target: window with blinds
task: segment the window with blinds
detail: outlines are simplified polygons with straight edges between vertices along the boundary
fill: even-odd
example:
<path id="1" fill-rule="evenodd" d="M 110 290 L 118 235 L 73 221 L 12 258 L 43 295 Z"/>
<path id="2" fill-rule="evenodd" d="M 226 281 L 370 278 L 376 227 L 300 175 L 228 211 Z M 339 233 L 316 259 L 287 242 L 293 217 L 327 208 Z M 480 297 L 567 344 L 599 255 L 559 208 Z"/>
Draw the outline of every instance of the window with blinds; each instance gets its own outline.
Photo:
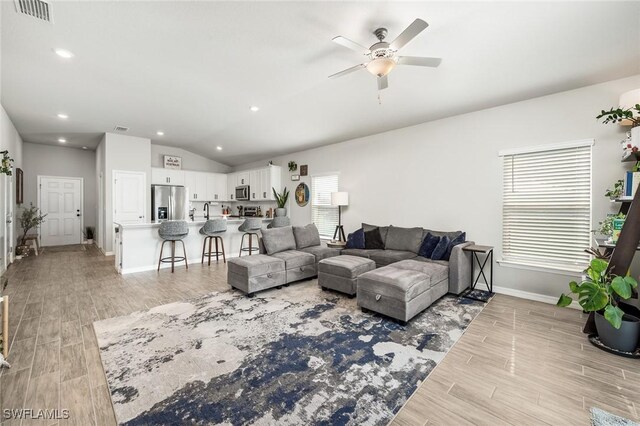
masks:
<path id="1" fill-rule="evenodd" d="M 311 201 L 312 221 L 317 227 L 321 237 L 332 238 L 336 227 L 338 224 L 338 207 L 331 205 L 331 192 L 338 192 L 338 174 L 331 174 L 333 175 L 312 176 Z"/>
<path id="2" fill-rule="evenodd" d="M 583 251 L 590 246 L 591 218 L 591 199 L 592 141 L 580 141 L 538 148 L 500 152 L 503 159 L 503 262 L 578 272 L 586 267 L 591 257 Z"/>

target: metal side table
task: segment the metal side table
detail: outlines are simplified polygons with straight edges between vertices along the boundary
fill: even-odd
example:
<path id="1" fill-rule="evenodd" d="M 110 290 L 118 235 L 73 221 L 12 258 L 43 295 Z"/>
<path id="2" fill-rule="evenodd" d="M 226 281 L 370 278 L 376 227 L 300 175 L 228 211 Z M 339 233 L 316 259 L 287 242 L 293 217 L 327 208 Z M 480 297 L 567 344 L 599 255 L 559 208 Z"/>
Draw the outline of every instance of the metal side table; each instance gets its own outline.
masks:
<path id="1" fill-rule="evenodd" d="M 469 295 L 476 289 L 476 285 L 480 283 L 486 285 L 488 291 L 491 295 L 493 292 L 493 271 L 494 267 L 493 262 L 493 253 L 494 247 L 481 245 L 472 244 L 462 249 L 464 251 L 472 253 L 472 271 L 471 280 L 472 282 L 470 288 L 462 294 L 463 297 L 484 302 L 488 301 Z M 485 274 L 485 268 L 488 262 L 490 267 L 490 274 L 488 280 Z M 476 262 L 479 268 L 478 276 L 475 276 L 475 266 Z M 484 259 L 481 263 L 480 254 L 484 255 Z M 485 282 L 479 282 L 481 275 Z"/>

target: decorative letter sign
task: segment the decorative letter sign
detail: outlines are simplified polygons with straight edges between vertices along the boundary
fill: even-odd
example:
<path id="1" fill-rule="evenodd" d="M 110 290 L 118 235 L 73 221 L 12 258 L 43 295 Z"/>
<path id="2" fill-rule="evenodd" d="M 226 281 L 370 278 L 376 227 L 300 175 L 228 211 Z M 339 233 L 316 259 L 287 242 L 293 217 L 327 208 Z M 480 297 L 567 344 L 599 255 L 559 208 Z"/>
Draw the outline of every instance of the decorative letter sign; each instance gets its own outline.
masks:
<path id="1" fill-rule="evenodd" d="M 181 168 L 181 161 L 182 161 L 181 157 L 164 155 L 164 168 L 169 169 L 175 169 L 180 170 Z"/>

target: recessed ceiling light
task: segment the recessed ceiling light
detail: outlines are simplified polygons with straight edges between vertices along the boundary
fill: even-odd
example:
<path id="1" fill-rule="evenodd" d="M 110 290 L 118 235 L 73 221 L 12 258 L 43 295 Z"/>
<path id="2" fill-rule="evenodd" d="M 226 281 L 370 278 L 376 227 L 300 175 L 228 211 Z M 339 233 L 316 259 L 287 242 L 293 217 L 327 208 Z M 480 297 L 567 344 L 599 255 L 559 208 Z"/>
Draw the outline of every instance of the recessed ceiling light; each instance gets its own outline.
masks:
<path id="1" fill-rule="evenodd" d="M 159 136 L 164 136 L 164 132 L 162 131 L 157 131 L 156 135 L 157 134 Z"/>
<path id="2" fill-rule="evenodd" d="M 221 146 L 216 146 L 216 149 L 220 151 L 223 149 Z"/>
<path id="3" fill-rule="evenodd" d="M 82 147 L 83 150 L 87 150 L 88 148 L 85 146 Z"/>
<path id="4" fill-rule="evenodd" d="M 259 107 L 257 106 L 251 106 L 250 109 L 252 112 L 256 112 L 259 111 Z"/>
<path id="5" fill-rule="evenodd" d="M 60 143 L 65 143 L 68 141 L 64 138 L 59 138 L 58 141 Z"/>
<path id="6" fill-rule="evenodd" d="M 69 59 L 74 57 L 74 54 L 68 50 L 62 49 L 56 48 L 58 49 L 54 49 L 54 52 L 59 56 L 65 59 Z"/>
<path id="7" fill-rule="evenodd" d="M 57 113 L 57 117 L 61 119 L 68 119 L 68 115 L 63 113 L 59 113 L 58 115 Z"/>

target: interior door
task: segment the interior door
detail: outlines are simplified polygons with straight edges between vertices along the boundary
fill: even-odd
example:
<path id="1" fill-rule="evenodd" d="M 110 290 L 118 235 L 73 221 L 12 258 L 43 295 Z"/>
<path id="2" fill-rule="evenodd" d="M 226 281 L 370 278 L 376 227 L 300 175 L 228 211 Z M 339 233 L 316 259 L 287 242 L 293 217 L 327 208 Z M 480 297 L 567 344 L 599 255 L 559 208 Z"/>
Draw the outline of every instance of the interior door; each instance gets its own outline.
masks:
<path id="1" fill-rule="evenodd" d="M 113 171 L 114 185 L 114 204 L 113 221 L 120 224 L 129 223 L 137 223 L 145 221 L 146 204 L 146 176 L 145 172 Z"/>
<path id="2" fill-rule="evenodd" d="M 40 177 L 40 197 L 39 202 L 42 213 L 47 215 L 41 226 L 40 237 L 42 246 L 50 246 L 76 244 L 82 244 L 82 204 L 83 182 L 82 178 L 45 177 Z"/>

